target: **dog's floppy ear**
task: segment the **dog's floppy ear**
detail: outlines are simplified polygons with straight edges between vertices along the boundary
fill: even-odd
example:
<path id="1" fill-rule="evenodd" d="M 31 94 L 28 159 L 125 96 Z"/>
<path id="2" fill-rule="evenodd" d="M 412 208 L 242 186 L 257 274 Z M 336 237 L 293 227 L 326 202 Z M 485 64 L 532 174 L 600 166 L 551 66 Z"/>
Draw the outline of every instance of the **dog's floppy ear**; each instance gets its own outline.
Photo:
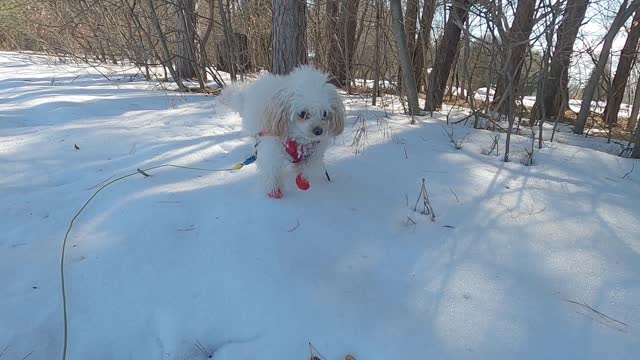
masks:
<path id="1" fill-rule="evenodd" d="M 333 136 L 338 136 L 343 132 L 345 123 L 345 108 L 341 97 L 334 88 L 331 95 L 332 99 L 331 100 L 332 115 L 330 123 L 330 131 Z"/>
<path id="2" fill-rule="evenodd" d="M 264 118 L 265 130 L 274 136 L 283 137 L 287 137 L 289 130 L 289 119 L 291 115 L 290 103 L 291 95 L 289 92 L 283 89 L 273 94 L 264 114 Z"/>

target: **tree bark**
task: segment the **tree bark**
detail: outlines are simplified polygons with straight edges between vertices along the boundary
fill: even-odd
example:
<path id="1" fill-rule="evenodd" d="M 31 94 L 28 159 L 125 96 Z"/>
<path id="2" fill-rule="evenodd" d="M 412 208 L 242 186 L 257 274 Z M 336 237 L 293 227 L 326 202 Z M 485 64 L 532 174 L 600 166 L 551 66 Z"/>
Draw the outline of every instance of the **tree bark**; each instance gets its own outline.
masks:
<path id="1" fill-rule="evenodd" d="M 365 1 L 363 10 L 361 11 L 360 20 L 358 20 L 357 29 L 355 40 L 353 46 L 354 51 L 354 55 L 360 41 L 365 28 L 369 29 L 367 25 L 368 19 L 368 12 L 371 1 Z M 368 30 L 365 36 L 365 41 L 366 41 L 368 34 Z"/>
<path id="2" fill-rule="evenodd" d="M 604 118 L 610 126 L 618 122 L 618 115 L 623 98 L 627 81 L 629 77 L 632 65 L 636 56 L 636 50 L 640 36 L 640 11 L 636 11 L 624 46 L 621 52 L 620 59 L 615 74 L 610 91 L 607 97 L 607 103 L 603 115 Z"/>
<path id="3" fill-rule="evenodd" d="M 633 139 L 634 143 L 634 147 L 632 151 L 631 157 L 633 158 L 640 159 L 640 126 L 638 126 L 635 130 Z"/>
<path id="4" fill-rule="evenodd" d="M 374 56 L 374 79 L 372 99 L 372 105 L 375 106 L 376 104 L 376 100 L 379 94 L 380 71 L 379 58 L 380 51 L 375 51 Z M 375 12 L 376 10 L 375 31 L 375 43 L 376 49 L 380 49 L 380 41 L 381 13 L 383 5 L 383 0 L 376 0 Z"/>
<path id="5" fill-rule="evenodd" d="M 637 126 L 636 129 L 633 134 L 633 149 L 631 152 L 631 157 L 635 159 L 640 159 L 640 126 Z"/>
<path id="6" fill-rule="evenodd" d="M 339 69 L 338 61 L 341 53 L 340 49 L 338 25 L 338 12 L 339 0 L 327 0 L 325 9 L 326 13 L 326 19 L 325 38 L 328 43 L 327 47 L 327 51 L 325 55 L 327 69 L 333 76 L 332 82 L 336 85 L 340 86 L 341 82 L 338 75 Z"/>
<path id="7" fill-rule="evenodd" d="M 404 15 L 404 29 L 407 41 L 407 48 L 409 52 L 412 65 L 412 71 L 414 71 L 414 77 L 416 80 L 416 88 L 418 88 L 418 79 L 415 74 L 415 70 L 416 58 L 415 60 L 417 42 L 416 41 L 417 25 L 419 5 L 418 0 L 406 0 L 406 7 Z M 399 66 L 398 71 L 398 84 L 406 89 L 404 81 L 403 82 L 402 66 Z"/>
<path id="8" fill-rule="evenodd" d="M 633 132 L 636 126 L 638 115 L 640 111 L 640 81 L 638 81 L 636 85 L 636 89 L 635 91 L 631 114 L 628 121 L 626 131 Z"/>
<path id="9" fill-rule="evenodd" d="M 584 19 L 589 0 L 568 0 L 563 15 L 563 19 L 558 29 L 558 35 L 556 45 L 551 60 L 550 69 L 544 81 L 543 90 L 544 97 L 536 100 L 533 111 L 533 119 L 539 119 L 545 117 L 551 118 L 555 117 L 558 113 L 563 96 L 560 91 L 565 92 L 564 98 L 569 99 L 568 94 L 568 70 L 575 40 L 579 29 Z M 543 107 L 541 102 L 545 102 Z M 544 113 L 541 111 L 544 107 Z"/>
<path id="10" fill-rule="evenodd" d="M 418 34 L 418 42 L 416 48 L 414 59 L 414 70 L 418 89 L 420 89 L 421 84 L 426 82 L 425 74 L 427 73 L 425 69 L 428 63 L 427 58 L 427 54 L 429 50 L 431 38 L 431 31 L 433 19 L 436 7 L 436 3 L 435 0 L 424 0 L 421 18 L 420 19 L 420 30 Z"/>
<path id="11" fill-rule="evenodd" d="M 406 85 L 409 108 L 409 114 L 415 115 L 420 113 L 416 83 L 413 71 L 409 50 L 407 47 L 407 40 L 403 25 L 403 17 L 401 0 L 391 0 L 390 4 L 394 32 L 398 46 L 399 56 L 401 64 L 404 81 Z"/>
<path id="12" fill-rule="evenodd" d="M 329 42 L 327 59 L 329 71 L 334 77 L 334 83 L 339 86 L 347 86 L 351 73 L 352 61 L 355 51 L 356 30 L 358 21 L 357 16 L 360 0 L 328 0 L 326 5 L 327 21 L 326 35 Z"/>
<path id="13" fill-rule="evenodd" d="M 162 30 L 157 13 L 155 9 L 154 0 L 148 0 L 149 7 L 151 11 L 151 19 L 155 29 L 158 34 L 159 40 L 160 45 L 164 59 L 161 56 L 161 60 L 163 64 L 163 68 L 168 69 L 177 85 L 181 91 L 186 91 L 187 89 L 184 85 L 181 78 L 177 73 L 174 68 L 171 62 L 171 56 L 167 45 L 166 38 Z"/>
<path id="14" fill-rule="evenodd" d="M 207 44 L 213 29 L 214 22 L 213 18 L 214 10 L 214 0 L 208 0 L 209 7 L 208 8 L 210 19 L 208 19 L 208 23 L 206 29 L 199 42 L 200 56 L 199 62 L 200 70 L 204 77 L 205 82 L 207 79 L 207 68 L 208 64 L 207 57 L 206 44 Z"/>
<path id="15" fill-rule="evenodd" d="M 358 19 L 357 17 L 359 5 L 359 0 L 346 0 L 346 5 L 344 5 L 344 12 L 341 20 L 343 31 L 342 31 L 344 39 L 343 45 L 344 53 L 341 59 L 341 64 L 343 83 L 347 86 L 347 90 L 349 89 L 352 73 L 352 65 L 355 52 L 355 42 Z"/>
<path id="16" fill-rule="evenodd" d="M 429 85 L 425 107 L 425 111 L 433 111 L 437 110 L 441 107 L 448 77 L 457 51 L 461 33 L 461 27 L 464 23 L 467 16 L 470 3 L 470 0 L 454 0 L 452 6 L 449 17 L 446 24 L 443 38 L 437 52 L 429 81 Z"/>
<path id="17" fill-rule="evenodd" d="M 590 77 L 584 92 L 581 106 L 573 132 L 577 134 L 582 134 L 589 114 L 591 109 L 591 103 L 599 80 L 606 66 L 613 42 L 619 30 L 630 16 L 637 10 L 640 5 L 640 0 L 634 0 L 627 6 L 627 0 L 625 0 L 622 4 L 614 20 L 605 37 L 599 58 L 595 68 Z"/>
<path id="18" fill-rule="evenodd" d="M 506 114 L 508 108 L 514 105 L 515 99 L 510 95 L 518 93 L 518 85 L 526 51 L 529 46 L 529 40 L 534 24 L 535 0 L 519 0 L 517 6 L 512 25 L 504 41 L 504 47 L 503 51 L 505 63 L 504 71 L 498 79 L 494 97 L 494 104 L 501 104 L 497 110 L 500 113 Z M 513 91 L 508 91 L 509 87 L 513 87 Z M 508 96 L 503 101 L 502 96 Z"/>
<path id="19" fill-rule="evenodd" d="M 229 70 L 230 76 L 232 81 L 236 81 L 236 71 L 238 64 L 236 60 L 236 56 L 235 51 L 236 50 L 235 43 L 232 38 L 234 36 L 229 19 L 226 12 L 224 8 L 223 0 L 218 0 L 218 6 L 219 14 L 221 19 L 224 38 L 223 44 L 224 48 L 225 55 L 224 56 L 226 65 L 229 65 Z"/>
<path id="20" fill-rule="evenodd" d="M 286 74 L 290 72 L 297 66 L 307 62 L 306 46 L 305 45 L 306 23 L 305 13 L 306 9 L 306 2 L 297 0 L 272 0 L 272 73 L 277 74 Z"/>
<path id="21" fill-rule="evenodd" d="M 407 47 L 411 54 L 413 59 L 413 53 L 415 50 L 416 44 L 417 22 L 418 16 L 419 4 L 418 0 L 407 0 L 404 21 L 404 29 L 406 34 L 407 42 Z"/>
<path id="22" fill-rule="evenodd" d="M 189 79 L 194 78 L 196 74 L 194 65 L 196 64 L 194 47 L 195 41 L 194 37 L 195 27 L 195 0 L 178 0 L 176 3 L 176 58 L 175 63 L 177 75 L 182 79 Z"/>

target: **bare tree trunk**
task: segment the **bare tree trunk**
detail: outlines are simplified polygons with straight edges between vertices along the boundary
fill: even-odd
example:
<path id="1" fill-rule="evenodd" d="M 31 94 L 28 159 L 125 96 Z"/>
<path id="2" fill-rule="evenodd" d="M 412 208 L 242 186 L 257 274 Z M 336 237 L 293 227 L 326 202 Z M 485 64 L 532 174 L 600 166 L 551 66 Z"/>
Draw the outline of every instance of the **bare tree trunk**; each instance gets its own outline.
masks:
<path id="1" fill-rule="evenodd" d="M 505 51 L 510 52 L 507 62 L 509 64 L 504 69 L 504 73 L 498 77 L 493 103 L 502 105 L 496 110 L 501 113 L 506 114 L 508 106 L 511 106 L 516 99 L 508 97 L 502 101 L 502 97 L 512 93 L 509 91 L 505 91 L 509 85 L 514 88 L 513 93 L 517 94 L 519 81 L 525 54 L 529 46 L 529 40 L 534 24 L 535 0 L 522 0 L 518 2 L 512 25 L 504 40 L 505 46 L 510 47 Z"/>
<path id="2" fill-rule="evenodd" d="M 213 17 L 214 9 L 214 0 L 208 0 L 209 8 L 209 17 L 207 27 L 203 35 L 200 39 L 199 43 L 200 53 L 199 65 L 205 81 L 207 80 L 207 64 L 208 66 L 207 56 L 206 45 L 209 39 L 213 29 L 214 21 Z"/>
<path id="3" fill-rule="evenodd" d="M 606 106 L 604 110 L 603 117 L 609 126 L 617 123 L 621 103 L 623 99 L 627 81 L 629 77 L 631 68 L 636 56 L 636 50 L 640 36 L 640 11 L 636 11 L 624 46 L 622 50 L 620 58 L 611 87 L 611 91 L 608 93 Z"/>
<path id="4" fill-rule="evenodd" d="M 640 126 L 637 126 L 635 130 L 633 138 L 634 146 L 631 156 L 633 158 L 640 159 Z"/>
<path id="5" fill-rule="evenodd" d="M 412 115 L 416 115 L 420 113 L 420 109 L 418 99 L 416 83 L 407 43 L 406 35 L 404 31 L 403 22 L 402 7 L 401 0 L 391 0 L 390 4 L 391 8 L 391 13 L 393 21 L 393 28 L 398 46 L 399 56 L 403 72 L 404 81 L 406 85 L 409 107 L 408 112 Z"/>
<path id="6" fill-rule="evenodd" d="M 445 91 L 445 96 L 448 97 L 448 101 L 452 101 L 453 99 L 453 89 L 455 85 L 455 80 L 457 71 L 459 54 L 459 48 L 454 58 L 451 66 L 452 70 L 450 72 L 449 78 L 446 88 L 445 86 L 446 93 Z"/>
<path id="7" fill-rule="evenodd" d="M 344 12 L 341 20 L 343 39 L 343 48 L 344 52 L 343 57 L 341 57 L 342 62 L 341 66 L 342 72 L 341 76 L 344 80 L 344 84 L 347 88 L 347 91 L 349 91 L 352 74 L 352 62 L 355 52 L 355 43 L 356 31 L 358 20 L 357 16 L 359 5 L 359 0 L 348 0 L 344 6 Z"/>
<path id="8" fill-rule="evenodd" d="M 176 3 L 176 58 L 175 63 L 177 75 L 182 79 L 190 79 L 196 76 L 194 66 L 196 63 L 194 55 L 195 7 L 195 0 L 178 0 Z"/>
<path id="9" fill-rule="evenodd" d="M 599 58 L 595 68 L 590 77 L 584 92 L 581 106 L 573 132 L 577 134 L 582 134 L 589 114 L 591 109 L 591 102 L 594 96 L 599 80 L 605 69 L 609 56 L 613 42 L 619 30 L 630 16 L 637 10 L 640 5 L 640 0 L 634 0 L 627 6 L 627 0 L 624 0 L 614 20 L 605 37 Z"/>
<path id="10" fill-rule="evenodd" d="M 638 114 L 640 111 L 640 79 L 637 83 L 633 103 L 632 110 L 628 121 L 626 131 L 633 132 L 636 126 L 637 122 Z"/>
<path id="11" fill-rule="evenodd" d="M 471 56 L 471 48 L 470 39 L 468 35 L 470 31 L 470 25 L 468 17 L 465 22 L 465 32 L 464 41 L 462 45 L 462 52 L 463 60 L 462 64 L 463 70 L 463 75 L 465 79 L 467 86 L 462 90 L 465 91 L 465 99 L 470 106 L 472 111 L 474 114 L 474 123 L 473 127 L 477 129 L 478 116 L 474 97 L 472 93 L 472 76 L 469 70 L 469 60 Z"/>
<path id="12" fill-rule="evenodd" d="M 306 20 L 305 16 L 306 8 L 306 2 L 297 0 L 272 0 L 272 73 L 277 74 L 286 74 L 293 70 L 298 65 L 307 63 L 307 58 L 305 42 L 306 28 Z"/>
<path id="13" fill-rule="evenodd" d="M 415 77 L 415 60 L 416 42 L 417 24 L 419 5 L 417 0 L 406 0 L 406 7 L 403 21 L 407 42 L 407 47 L 412 65 L 412 71 L 414 71 L 414 77 L 416 80 L 416 87 L 417 89 L 418 78 Z M 406 85 L 403 80 L 402 66 L 400 66 L 398 70 L 398 80 L 399 86 L 403 86 L 406 90 Z"/>
<path id="14" fill-rule="evenodd" d="M 413 52 L 415 51 L 416 43 L 417 24 L 419 5 L 419 0 L 407 0 L 404 21 L 404 28 L 407 40 L 407 47 L 410 53 L 413 59 Z"/>
<path id="15" fill-rule="evenodd" d="M 151 11 L 151 19 L 154 26 L 158 34 L 161 49 L 165 59 L 161 59 L 164 68 L 169 70 L 174 80 L 178 86 L 181 91 L 186 91 L 187 89 L 184 85 L 181 78 L 177 73 L 174 68 L 171 62 L 171 56 L 166 42 L 166 38 L 163 32 L 155 9 L 154 0 L 148 0 L 149 7 Z M 165 76 L 166 79 L 166 73 Z"/>
<path id="16" fill-rule="evenodd" d="M 355 46 L 356 32 L 358 21 L 357 15 L 359 6 L 359 0 L 328 0 L 326 6 L 327 18 L 326 35 L 329 42 L 327 62 L 329 71 L 334 77 L 334 83 L 339 86 L 349 86 L 349 80 L 351 76 L 352 59 L 355 53 Z"/>
<path id="17" fill-rule="evenodd" d="M 568 92 L 568 70 L 575 40 L 579 29 L 584 19 L 589 0 L 568 0 L 563 15 L 563 19 L 558 29 L 558 36 L 556 45 L 551 60 L 550 70 L 544 81 L 543 92 L 543 98 L 537 98 L 533 111 L 533 119 L 539 119 L 545 117 L 551 118 L 558 114 L 561 99 L 563 98 L 559 91 Z M 541 111 L 544 107 L 544 113 Z"/>
<path id="18" fill-rule="evenodd" d="M 234 81 L 237 79 L 236 72 L 238 64 L 236 60 L 236 56 L 235 51 L 236 50 L 235 43 L 233 40 L 235 37 L 231 28 L 230 20 L 224 8 L 223 0 L 218 0 L 218 10 L 220 17 L 222 21 L 222 25 L 223 33 L 225 41 L 223 42 L 225 46 L 225 56 L 227 64 L 231 67 L 229 69 L 231 79 Z"/>
<path id="19" fill-rule="evenodd" d="M 454 0 L 452 6 L 449 18 L 446 24 L 443 38 L 437 52 L 434 65 L 431 73 L 425 107 L 425 111 L 434 111 L 440 108 L 442 104 L 444 93 L 449 75 L 458 47 L 461 31 L 461 27 L 464 23 L 467 16 L 470 2 L 467 0 Z"/>
<path id="20" fill-rule="evenodd" d="M 380 68 L 379 59 L 379 55 L 380 51 L 375 51 L 374 56 L 374 79 L 372 99 L 372 105 L 375 106 L 377 97 L 379 94 Z M 375 31 L 375 43 L 376 49 L 380 49 L 380 33 L 381 21 L 380 21 L 383 4 L 383 0 L 376 0 L 375 12 L 376 10 Z"/>
<path id="21" fill-rule="evenodd" d="M 416 55 L 414 65 L 415 74 L 418 88 L 420 88 L 420 83 L 425 82 L 425 88 L 427 79 L 426 77 L 427 73 L 426 68 L 429 62 L 427 58 L 431 40 L 431 32 L 433 19 L 436 8 L 436 0 L 424 0 L 420 24 L 420 31 L 418 35 L 418 43 L 416 51 Z"/>
<path id="22" fill-rule="evenodd" d="M 559 15 L 560 15 L 559 6 L 553 5 L 551 11 L 551 16 L 549 20 L 548 16 L 544 28 L 546 43 L 546 47 L 543 51 L 542 62 L 541 60 L 542 67 L 537 81 L 536 92 L 536 98 L 540 100 L 543 96 L 544 86 L 549 70 L 549 60 L 552 54 L 553 48 L 553 35 L 555 31 L 556 21 Z M 555 120 L 550 141 L 553 142 L 558 123 L 564 115 L 566 107 L 568 106 L 568 99 L 564 98 L 568 96 L 568 92 L 561 92 L 562 99 L 560 109 L 555 118 Z M 543 141 L 543 129 L 545 120 L 544 116 L 538 120 L 539 132 L 539 149 L 542 149 Z M 541 106 L 541 114 L 545 114 L 544 102 L 540 102 Z M 531 119 L 535 121 L 535 118 Z"/>
<path id="23" fill-rule="evenodd" d="M 368 30 L 369 29 L 366 25 L 368 21 L 367 16 L 368 18 L 368 12 L 371 1 L 365 0 L 363 9 L 361 13 L 360 20 L 358 20 L 357 30 L 355 38 L 354 45 L 353 43 L 354 54 L 353 58 L 355 59 L 355 52 L 361 39 L 363 33 L 365 28 L 367 28 L 367 34 L 366 32 L 365 39 L 365 45 L 366 41 L 369 31 Z"/>
<path id="24" fill-rule="evenodd" d="M 327 69 L 334 77 L 332 82 L 336 85 L 341 85 L 338 73 L 339 73 L 339 67 L 340 47 L 338 31 L 338 12 L 339 0 L 327 0 L 326 5 L 326 17 L 325 38 L 328 43 L 327 48 L 326 46 L 327 51 L 325 55 Z"/>

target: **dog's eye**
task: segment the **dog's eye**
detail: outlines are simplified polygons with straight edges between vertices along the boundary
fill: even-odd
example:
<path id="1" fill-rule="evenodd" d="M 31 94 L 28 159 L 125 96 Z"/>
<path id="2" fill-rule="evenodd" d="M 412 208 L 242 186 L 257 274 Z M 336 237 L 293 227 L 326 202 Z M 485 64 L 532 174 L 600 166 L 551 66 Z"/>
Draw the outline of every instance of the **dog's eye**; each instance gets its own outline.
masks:
<path id="1" fill-rule="evenodd" d="M 303 110 L 304 111 L 302 111 L 298 114 L 301 119 L 306 119 L 308 115 L 308 113 L 307 112 Z"/>

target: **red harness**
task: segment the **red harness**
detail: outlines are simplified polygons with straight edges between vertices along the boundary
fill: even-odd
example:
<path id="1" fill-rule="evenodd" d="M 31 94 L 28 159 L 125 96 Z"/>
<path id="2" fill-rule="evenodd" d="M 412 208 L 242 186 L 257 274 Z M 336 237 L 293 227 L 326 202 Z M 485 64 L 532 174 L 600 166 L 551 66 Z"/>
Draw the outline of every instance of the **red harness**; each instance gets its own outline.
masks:
<path id="1" fill-rule="evenodd" d="M 284 148 L 287 153 L 291 158 L 292 163 L 296 164 L 301 162 L 307 158 L 313 152 L 313 148 L 320 142 L 316 141 L 306 145 L 302 145 L 291 139 L 287 139 L 283 144 Z M 258 137 L 262 137 L 266 135 L 271 136 L 271 134 L 267 131 L 261 131 L 258 135 Z"/>
<path id="2" fill-rule="evenodd" d="M 320 143 L 318 140 L 306 145 L 299 144 L 295 141 L 291 139 L 287 139 L 283 144 L 286 152 L 291 158 L 292 163 L 296 164 L 301 162 L 313 153 L 313 147 Z M 308 181 L 301 172 L 296 177 L 296 184 L 299 189 L 304 190 L 308 190 L 310 186 Z M 268 195 L 273 198 L 282 198 L 282 191 L 278 189 Z M 258 133 L 257 137 L 262 137 L 266 135 L 273 136 L 266 130 Z"/>

